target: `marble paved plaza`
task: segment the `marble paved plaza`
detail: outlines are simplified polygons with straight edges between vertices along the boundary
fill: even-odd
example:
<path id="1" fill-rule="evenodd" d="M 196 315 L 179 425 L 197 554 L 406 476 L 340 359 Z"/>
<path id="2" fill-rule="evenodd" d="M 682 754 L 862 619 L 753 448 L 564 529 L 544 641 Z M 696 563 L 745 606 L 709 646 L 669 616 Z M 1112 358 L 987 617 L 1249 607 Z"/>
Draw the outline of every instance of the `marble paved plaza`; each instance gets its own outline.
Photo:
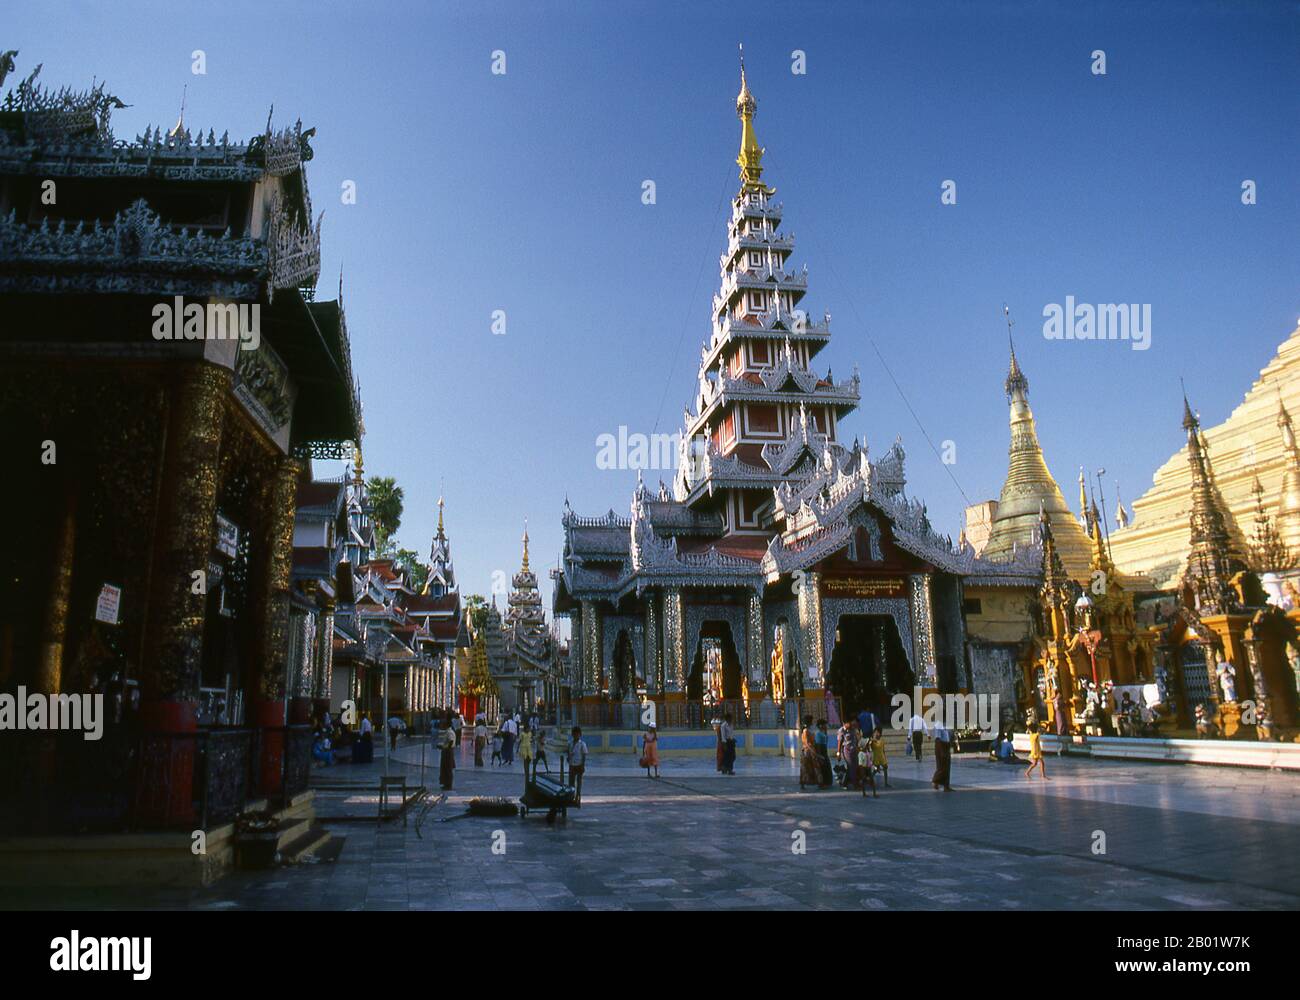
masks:
<path id="1" fill-rule="evenodd" d="M 10 901 L 10 905 L 192 908 L 452 909 L 951 908 L 980 910 L 1053 909 L 1294 909 L 1300 906 L 1300 858 L 1294 848 L 1300 825 L 1300 776 L 1238 769 L 1048 758 L 1050 782 L 1025 781 L 1019 768 L 967 757 L 955 759 L 951 794 L 929 786 L 930 761 L 894 760 L 890 788 L 872 801 L 842 790 L 799 791 L 794 762 L 772 758 L 740 758 L 735 776 L 716 775 L 711 758 L 667 760 L 658 781 L 647 780 L 630 755 L 594 755 L 586 779 L 583 809 L 551 828 L 539 814 L 524 819 L 458 818 L 470 796 L 519 794 L 521 772 L 469 766 L 463 754 L 453 794 L 417 835 L 413 826 L 374 823 L 375 795 L 360 789 L 320 791 L 317 811 L 348 841 L 338 861 L 282 868 L 269 874 L 236 873 L 206 891 L 66 893 Z M 383 759 L 368 768 L 341 766 L 316 773 L 332 780 L 381 774 Z M 397 754 L 417 780 L 420 746 L 412 742 Z M 1106 853 L 1092 853 L 1102 833 Z"/>

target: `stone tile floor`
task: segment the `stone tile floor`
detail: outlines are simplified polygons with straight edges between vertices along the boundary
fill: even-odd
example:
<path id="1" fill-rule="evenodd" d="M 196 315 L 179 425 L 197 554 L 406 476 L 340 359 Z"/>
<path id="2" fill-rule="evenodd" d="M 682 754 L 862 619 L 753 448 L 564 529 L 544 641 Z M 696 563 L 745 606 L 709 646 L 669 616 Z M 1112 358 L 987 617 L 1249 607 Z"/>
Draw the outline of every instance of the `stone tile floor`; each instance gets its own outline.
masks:
<path id="1" fill-rule="evenodd" d="M 424 825 L 422 840 L 412 827 L 372 822 L 378 793 L 337 783 L 375 784 L 386 763 L 319 770 L 318 811 L 348 842 L 337 862 L 281 868 L 271 873 L 236 873 L 204 890 L 65 892 L 29 895 L 6 905 L 34 907 L 234 909 L 594 909 L 803 908 L 926 909 L 1300 909 L 1300 855 L 1293 849 L 1300 826 L 1300 775 L 1242 769 L 1049 758 L 1049 782 L 1024 780 L 1021 768 L 961 757 L 954 760 L 953 793 L 935 792 L 927 782 L 932 764 L 904 757 L 891 762 L 891 788 L 872 801 L 842 790 L 799 791 L 795 763 L 777 758 L 740 758 L 735 776 L 717 775 L 711 758 L 667 759 L 659 781 L 647 780 L 631 754 L 593 754 L 585 781 L 583 808 L 552 828 L 536 813 L 526 819 L 460 818 L 467 800 L 476 795 L 519 795 L 522 772 L 475 767 L 463 749 L 452 796 Z M 419 780 L 420 743 L 402 745 L 387 766 Z M 1104 833 L 1105 854 L 1092 853 Z"/>

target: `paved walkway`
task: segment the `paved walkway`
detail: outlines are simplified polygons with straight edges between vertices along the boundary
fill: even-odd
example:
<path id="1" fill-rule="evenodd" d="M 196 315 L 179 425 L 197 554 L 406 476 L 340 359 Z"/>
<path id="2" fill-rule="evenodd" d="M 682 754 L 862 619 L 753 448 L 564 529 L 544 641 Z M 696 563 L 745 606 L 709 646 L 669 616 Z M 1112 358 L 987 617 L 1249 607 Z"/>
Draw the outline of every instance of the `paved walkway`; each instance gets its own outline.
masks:
<path id="1" fill-rule="evenodd" d="M 461 818 L 466 801 L 476 795 L 517 796 L 522 788 L 521 770 L 476 769 L 463 750 L 451 799 L 424 824 L 422 840 L 412 827 L 343 819 L 374 816 L 378 794 L 358 786 L 383 772 L 384 763 L 316 771 L 331 787 L 318 793 L 318 810 L 348 842 L 337 862 L 284 868 L 269 874 L 236 873 L 206 891 L 80 894 L 43 900 L 45 905 L 213 908 L 436 909 L 635 909 L 758 908 L 1165 909 L 1300 909 L 1300 859 L 1293 848 L 1300 828 L 1300 776 L 1240 769 L 1049 758 L 1049 782 L 1024 780 L 1021 768 L 958 757 L 954 762 L 953 793 L 935 792 L 928 783 L 932 761 L 894 760 L 890 788 L 871 801 L 843 790 L 799 791 L 794 762 L 778 758 L 740 758 L 735 776 L 717 775 L 709 758 L 665 760 L 660 781 L 647 780 L 631 754 L 592 755 L 585 783 L 584 808 L 551 828 L 535 813 L 526 819 Z M 418 776 L 419 743 L 404 744 L 388 767 Z M 1093 853 L 1104 835 L 1105 854 Z"/>

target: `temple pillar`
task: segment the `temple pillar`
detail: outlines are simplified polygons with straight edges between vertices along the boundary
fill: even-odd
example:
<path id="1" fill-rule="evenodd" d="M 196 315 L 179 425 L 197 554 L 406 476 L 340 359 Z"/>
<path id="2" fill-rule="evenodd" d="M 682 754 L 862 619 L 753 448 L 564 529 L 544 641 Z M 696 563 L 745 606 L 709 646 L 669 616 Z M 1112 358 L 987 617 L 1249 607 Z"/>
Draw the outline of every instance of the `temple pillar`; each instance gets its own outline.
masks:
<path id="1" fill-rule="evenodd" d="M 319 655 L 315 686 L 313 692 L 313 713 L 321 717 L 328 709 L 332 695 L 333 653 L 333 638 L 336 607 L 334 600 L 330 600 L 325 603 L 321 616 L 318 640 Z"/>
<path id="2" fill-rule="evenodd" d="M 232 377 L 230 371 L 203 362 L 185 367 L 171 401 L 155 546 L 155 555 L 146 629 L 146 656 L 141 675 L 142 691 L 140 722 L 144 734 L 158 734 L 157 740 L 147 740 L 145 753 L 153 759 L 141 760 L 141 774 L 149 776 L 138 788 L 138 813 L 145 824 L 181 820 L 192 814 L 195 742 L 170 735 L 196 731 L 206 595 L 193 592 L 193 572 L 206 570 L 215 535 L 215 518 L 223 434 L 226 422 L 224 408 Z"/>
<path id="3" fill-rule="evenodd" d="M 316 648 L 316 620 L 313 614 L 305 612 L 291 614 L 291 627 L 295 628 L 296 640 L 293 647 L 294 660 L 290 665 L 290 675 L 293 684 L 288 711 L 289 724 L 306 724 L 311 721 L 312 695 L 314 688 L 317 653 Z"/>
<path id="4" fill-rule="evenodd" d="M 661 694 L 663 690 L 663 676 L 661 658 L 661 646 L 659 626 L 658 595 L 654 590 L 646 594 L 645 647 L 645 670 L 647 689 L 647 695 L 653 697 Z"/>
<path id="5" fill-rule="evenodd" d="M 803 648 L 803 666 L 805 690 L 823 688 L 827 653 L 823 646 L 822 627 L 822 612 L 820 596 L 820 573 L 806 572 L 801 580 L 796 581 L 797 605 Z"/>
<path id="6" fill-rule="evenodd" d="M 670 699 L 681 699 L 686 696 L 686 653 L 684 627 L 684 611 L 683 598 L 680 589 L 673 587 L 663 591 L 664 669 L 664 695 Z"/>
<path id="7" fill-rule="evenodd" d="M 281 456 L 266 491 L 267 526 L 264 537 L 265 555 L 262 568 L 262 622 L 260 659 L 259 698 L 253 706 L 251 724 L 266 731 L 261 734 L 262 757 L 260 766 L 261 792 L 269 794 L 280 790 L 284 739 L 286 683 L 289 673 L 290 594 L 296 487 L 300 469 L 298 461 L 288 456 Z M 377 728 L 381 736 L 384 731 L 381 719 Z"/>
<path id="8" fill-rule="evenodd" d="M 76 496 L 72 484 L 65 486 L 64 509 L 61 516 L 52 560 L 53 572 L 43 621 L 40 658 L 35 687 L 41 694 L 62 694 L 62 670 L 73 568 L 76 528 Z"/>
<path id="9" fill-rule="evenodd" d="M 589 700 L 598 698 L 602 691 L 603 623 L 602 616 L 598 607 L 594 601 L 584 600 L 582 606 L 583 640 L 582 644 L 583 662 L 582 670 L 584 695 Z"/>
<path id="10" fill-rule="evenodd" d="M 764 681 L 765 666 L 764 645 L 764 618 L 761 592 L 755 588 L 748 596 L 748 612 L 746 622 L 747 668 L 747 682 L 750 687 L 761 691 L 767 687 Z"/>
<path id="11" fill-rule="evenodd" d="M 937 670 L 935 660 L 935 628 L 930 574 L 915 574 L 910 577 L 911 610 L 916 661 L 915 667 L 919 685 L 923 688 L 932 689 L 937 688 Z"/>

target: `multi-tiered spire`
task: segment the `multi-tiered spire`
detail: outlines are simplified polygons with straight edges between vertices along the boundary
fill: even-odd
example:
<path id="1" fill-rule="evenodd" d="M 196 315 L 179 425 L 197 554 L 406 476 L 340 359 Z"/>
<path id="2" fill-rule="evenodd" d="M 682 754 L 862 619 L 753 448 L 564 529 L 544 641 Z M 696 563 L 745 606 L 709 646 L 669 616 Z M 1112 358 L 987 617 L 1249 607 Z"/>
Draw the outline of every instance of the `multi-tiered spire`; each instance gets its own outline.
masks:
<path id="1" fill-rule="evenodd" d="M 779 232 L 783 207 L 772 200 L 776 189 L 761 181 L 763 153 L 753 128 L 757 104 L 749 88 L 742 61 L 741 86 L 735 105 L 742 128 L 738 158 L 740 187 L 733 200 L 725 250 L 720 259 L 721 288 L 713 300 L 712 335 L 702 349 L 695 406 L 686 408 L 682 459 L 674 486 L 675 499 L 718 512 L 729 531 L 763 533 L 772 488 L 789 479 L 810 454 L 815 462 L 828 445 L 842 453 L 836 441 L 837 419 L 855 409 L 860 398 L 858 377 L 836 384 L 829 369 L 823 377 L 812 372 L 811 360 L 830 340 L 829 315 L 814 323 L 799 306 L 807 291 L 806 267 L 796 272 L 788 266 L 795 244 L 792 236 Z"/>
<path id="2" fill-rule="evenodd" d="M 1190 549 L 1184 580 L 1191 587 L 1198 611 L 1202 614 L 1223 614 L 1236 609 L 1239 603 L 1230 581 L 1234 574 L 1245 568 L 1244 563 L 1233 554 L 1231 537 L 1211 479 L 1197 415 L 1193 412 L 1184 392 L 1184 412 L 1182 424 L 1188 440 L 1188 458 L 1191 475 Z"/>
<path id="3" fill-rule="evenodd" d="M 545 667 L 549 653 L 548 641 L 549 637 L 536 576 L 531 570 L 529 560 L 529 537 L 526 522 L 521 542 L 523 546 L 521 568 L 513 577 L 505 619 L 507 651 L 518 660 L 517 666 L 522 670 L 539 670 Z"/>
<path id="4" fill-rule="evenodd" d="M 429 562 L 429 572 L 423 593 L 435 596 L 441 596 L 456 589 L 457 585 L 450 550 L 450 544 L 444 529 L 444 499 L 440 496 L 438 500 L 438 520 L 436 533 L 432 541 Z"/>
<path id="5" fill-rule="evenodd" d="M 982 554 L 993 561 L 1009 558 L 1017 545 L 1025 545 L 1040 534 L 1039 526 L 1043 517 L 1049 521 L 1053 530 L 1055 548 L 1068 572 L 1075 575 L 1083 575 L 1090 563 L 1090 545 L 1083 529 L 1071 513 L 1058 485 L 1047 467 L 1028 400 L 1029 381 L 1019 364 L 1011 337 L 1012 323 L 1008 309 L 1004 307 L 1008 325 L 1010 360 L 1004 387 L 1010 410 L 1010 443 L 1008 473 L 1002 489 L 989 541 Z M 1086 507 L 1086 499 L 1081 484 L 1081 508 Z M 1086 510 L 1081 509 L 1080 516 L 1086 516 Z"/>
<path id="6" fill-rule="evenodd" d="M 1289 413 L 1279 397 L 1277 424 L 1281 433 L 1284 450 L 1284 468 L 1280 503 L 1276 523 L 1277 530 L 1283 542 L 1293 554 L 1300 555 L 1300 450 Z"/>

